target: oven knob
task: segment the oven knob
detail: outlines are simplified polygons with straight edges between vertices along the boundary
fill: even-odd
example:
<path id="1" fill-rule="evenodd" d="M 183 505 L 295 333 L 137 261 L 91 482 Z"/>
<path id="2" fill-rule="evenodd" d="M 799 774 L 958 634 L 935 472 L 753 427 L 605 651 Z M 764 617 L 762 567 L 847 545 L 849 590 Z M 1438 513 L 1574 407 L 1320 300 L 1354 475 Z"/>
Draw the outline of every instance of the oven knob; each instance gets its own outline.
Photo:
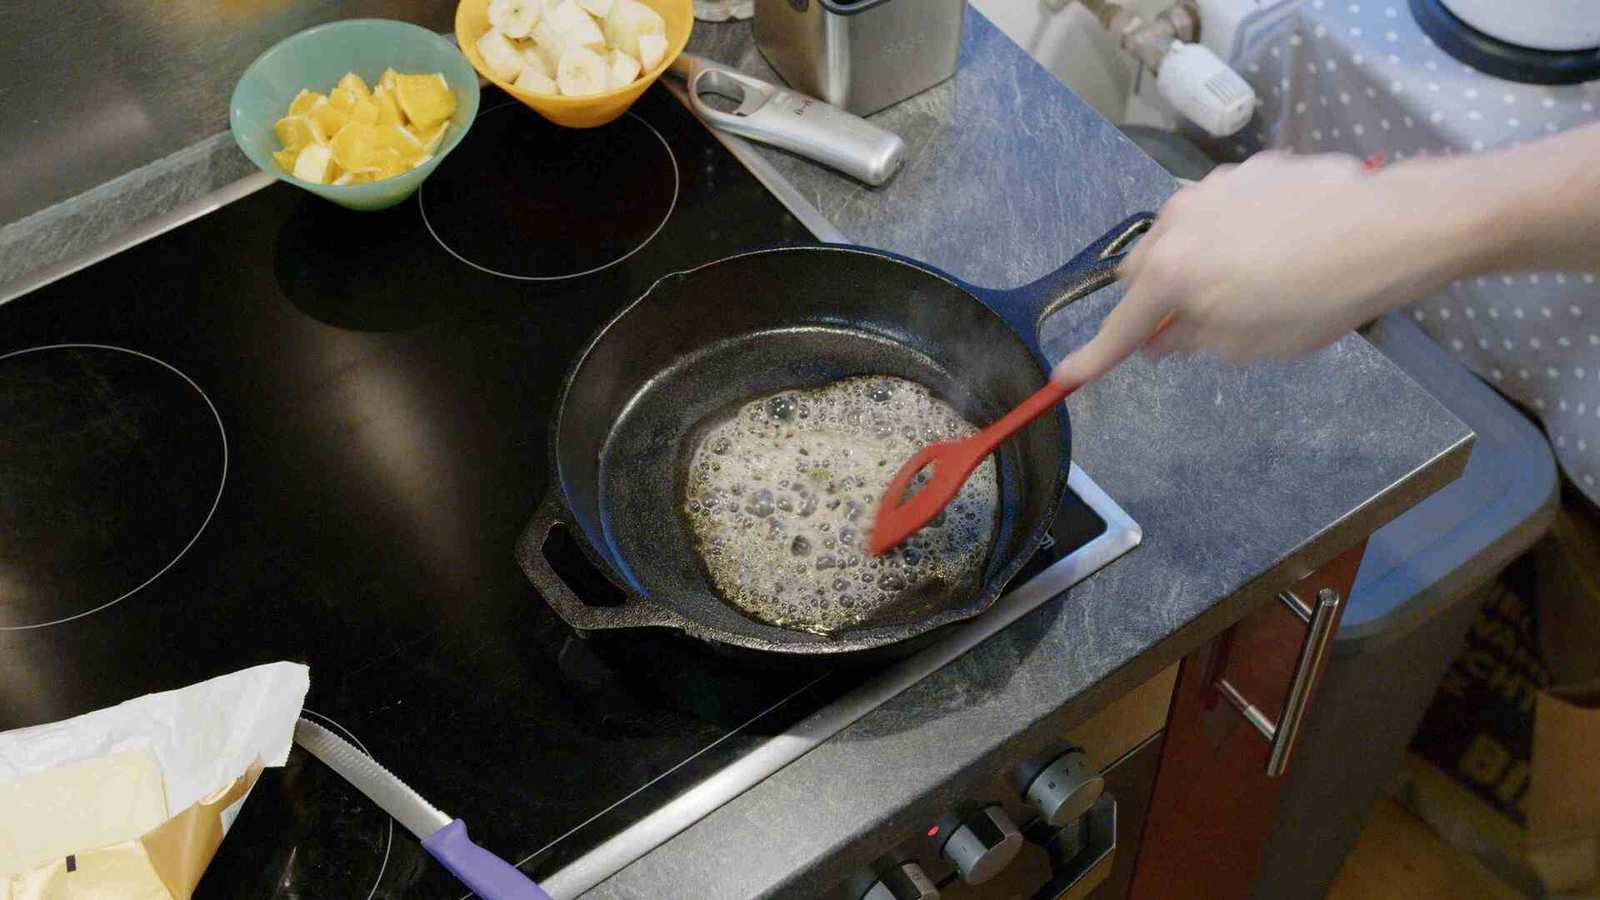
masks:
<path id="1" fill-rule="evenodd" d="M 961 825 L 946 842 L 942 850 L 943 856 L 957 867 L 968 884 L 980 884 L 992 878 L 1012 862 L 1022 848 L 1024 837 L 999 805 L 991 805 L 976 817 Z"/>
<path id="2" fill-rule="evenodd" d="M 940 893 L 917 862 L 908 862 L 899 866 L 873 885 L 871 889 L 863 896 L 862 900 L 938 900 Z"/>
<path id="3" fill-rule="evenodd" d="M 1053 827 L 1063 827 L 1088 811 L 1100 797 L 1104 787 L 1104 780 L 1093 768 L 1086 753 L 1075 748 L 1056 758 L 1029 784 L 1026 793 L 1028 801 L 1036 807 L 1045 821 Z"/>

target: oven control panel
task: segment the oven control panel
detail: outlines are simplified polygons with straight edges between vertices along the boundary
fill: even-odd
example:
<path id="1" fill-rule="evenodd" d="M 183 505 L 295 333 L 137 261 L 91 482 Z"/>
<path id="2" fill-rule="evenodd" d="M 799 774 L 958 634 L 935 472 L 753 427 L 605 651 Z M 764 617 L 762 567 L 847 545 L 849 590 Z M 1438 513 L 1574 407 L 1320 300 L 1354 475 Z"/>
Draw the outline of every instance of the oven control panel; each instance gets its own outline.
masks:
<path id="1" fill-rule="evenodd" d="M 965 882 L 979 884 L 989 880 L 1010 865 L 1022 849 L 1024 841 L 1022 834 L 1009 815 L 1000 805 L 990 805 L 956 826 L 944 841 L 941 853 L 945 861 L 954 866 Z"/>
<path id="2" fill-rule="evenodd" d="M 1175 666 L 1116 701 L 1042 753 L 1034 753 L 996 773 L 990 783 L 903 838 L 890 851 L 823 895 L 824 900 L 1073 900 L 1112 900 L 1126 895 L 1143 820 L 1159 760 L 1161 737 L 1176 672 Z"/>
<path id="3" fill-rule="evenodd" d="M 1092 764 L 1088 753 L 1079 748 L 1073 748 L 1052 759 L 1046 767 L 1029 780 L 1026 795 L 1027 800 L 1038 812 L 1043 821 L 1056 828 L 1063 827 L 1087 813 L 1104 792 L 1104 778 Z"/>

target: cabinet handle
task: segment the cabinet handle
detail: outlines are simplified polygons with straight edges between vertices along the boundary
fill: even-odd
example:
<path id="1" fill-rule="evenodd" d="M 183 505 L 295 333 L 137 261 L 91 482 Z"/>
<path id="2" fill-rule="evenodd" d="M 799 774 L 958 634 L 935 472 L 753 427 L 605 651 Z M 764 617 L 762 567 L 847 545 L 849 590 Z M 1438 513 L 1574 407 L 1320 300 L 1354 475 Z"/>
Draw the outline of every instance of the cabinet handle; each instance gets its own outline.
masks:
<path id="1" fill-rule="evenodd" d="M 1248 701 L 1226 678 L 1218 677 L 1215 682 L 1216 689 L 1272 746 L 1266 769 L 1268 777 L 1279 777 L 1285 772 L 1308 709 L 1312 686 L 1335 632 L 1334 624 L 1342 597 L 1335 591 L 1326 588 L 1319 591 L 1315 609 L 1310 608 L 1292 591 L 1281 592 L 1277 598 L 1308 625 L 1308 633 L 1279 723 L 1274 723 L 1264 712 Z"/>

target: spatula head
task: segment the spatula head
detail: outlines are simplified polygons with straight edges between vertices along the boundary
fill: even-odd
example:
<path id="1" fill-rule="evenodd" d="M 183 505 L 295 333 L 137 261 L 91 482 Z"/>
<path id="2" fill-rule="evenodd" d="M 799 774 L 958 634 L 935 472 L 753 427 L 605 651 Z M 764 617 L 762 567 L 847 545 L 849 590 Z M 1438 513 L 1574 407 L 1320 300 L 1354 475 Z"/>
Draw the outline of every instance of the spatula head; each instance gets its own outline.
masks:
<path id="1" fill-rule="evenodd" d="M 868 549 L 875 556 L 884 554 L 933 520 L 957 495 L 966 481 L 985 455 L 971 438 L 960 441 L 942 442 L 925 447 L 903 464 L 889 484 L 880 502 L 868 542 Z M 928 468 L 930 475 L 915 493 L 908 496 L 918 473 Z"/>

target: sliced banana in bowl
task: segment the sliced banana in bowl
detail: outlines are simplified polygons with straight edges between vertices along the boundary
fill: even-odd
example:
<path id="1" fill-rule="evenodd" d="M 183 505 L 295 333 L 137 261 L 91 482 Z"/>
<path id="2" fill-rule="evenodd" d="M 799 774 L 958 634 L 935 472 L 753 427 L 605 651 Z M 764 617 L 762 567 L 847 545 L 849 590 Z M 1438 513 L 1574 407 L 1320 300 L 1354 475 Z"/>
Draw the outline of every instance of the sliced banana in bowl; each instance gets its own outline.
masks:
<path id="1" fill-rule="evenodd" d="M 693 19 L 691 0 L 460 0 L 456 24 L 458 45 L 479 72 L 526 104 L 558 124 L 586 127 L 603 124 L 619 116 L 666 68 L 687 42 Z"/>
<path id="2" fill-rule="evenodd" d="M 558 65 L 556 83 L 561 93 L 567 96 L 590 96 L 605 92 L 609 86 L 609 68 L 606 59 L 588 47 L 574 47 L 566 52 L 561 58 Z"/>
<path id="3" fill-rule="evenodd" d="M 536 68 L 545 79 L 529 78 L 527 84 L 539 86 L 552 79 L 561 96 L 589 96 L 630 85 L 646 69 L 654 68 L 664 54 L 666 22 L 662 15 L 639 0 L 489 0 L 487 10 L 490 28 L 476 42 L 477 51 L 496 78 L 517 86 L 525 68 Z M 641 39 L 650 53 L 648 57 L 641 53 Z"/>

